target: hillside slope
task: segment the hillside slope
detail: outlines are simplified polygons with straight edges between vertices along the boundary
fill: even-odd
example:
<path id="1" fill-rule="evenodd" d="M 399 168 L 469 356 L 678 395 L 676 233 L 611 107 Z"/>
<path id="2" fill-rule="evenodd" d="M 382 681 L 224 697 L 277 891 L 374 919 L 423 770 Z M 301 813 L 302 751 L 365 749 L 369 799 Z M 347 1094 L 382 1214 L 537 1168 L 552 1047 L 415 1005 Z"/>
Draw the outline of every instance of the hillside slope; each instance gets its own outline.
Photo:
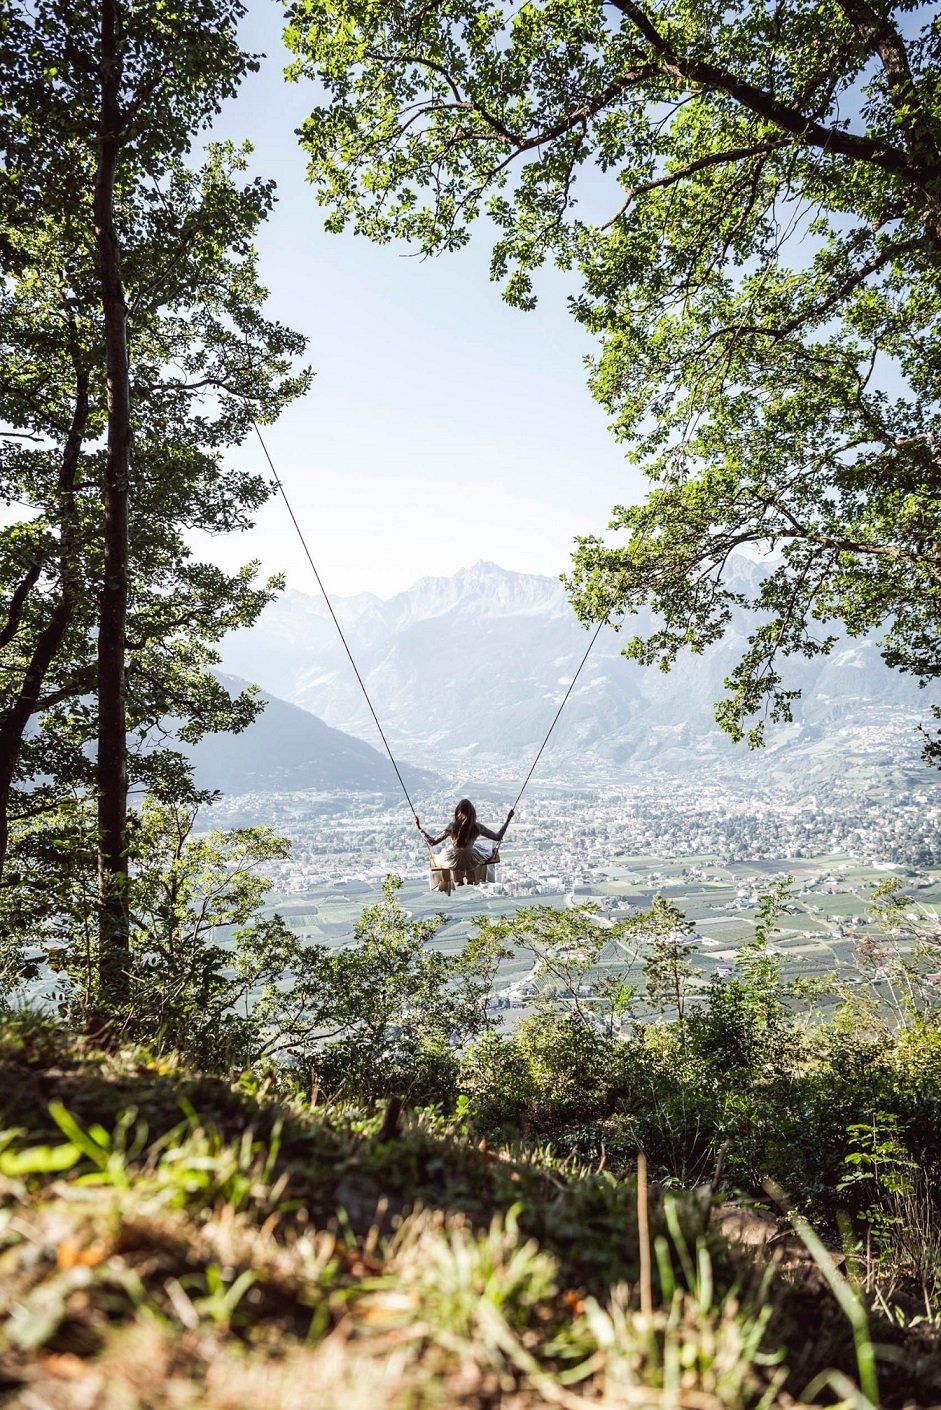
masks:
<path id="1" fill-rule="evenodd" d="M 0 1027 L 1 1118 L 9 1129 L 0 1158 L 0 1403 L 21 1410 L 309 1410 L 533 1410 L 539 1407 L 680 1410 L 786 1410 L 816 1374 L 838 1370 L 840 1397 L 861 1406 L 849 1323 L 810 1261 L 784 1278 L 769 1262 L 767 1250 L 730 1245 L 695 1197 L 650 1188 L 648 1213 L 634 1183 L 553 1160 L 545 1151 L 490 1151 L 439 1119 L 283 1104 L 131 1051 L 108 1056 L 67 1035 Z M 926 1403 L 938 1390 L 936 1358 L 899 1351 L 882 1363 L 884 1404 Z M 649 1275 L 639 1260 L 649 1237 L 658 1253 Z M 886 1322 L 878 1333 L 898 1343 L 903 1335 Z M 824 1403 L 833 1401 L 828 1378 L 817 1381 Z"/>
<path id="2" fill-rule="evenodd" d="M 262 691 L 266 709 L 242 734 L 211 734 L 185 751 L 194 761 L 197 785 L 231 794 L 265 791 L 304 789 L 385 792 L 397 790 L 399 786 L 388 756 L 363 740 L 331 726 L 307 710 Z M 398 760 L 409 788 L 433 788 L 437 781 L 433 773 Z M 219 674 L 222 682 L 233 694 L 243 689 L 249 682 L 234 676 Z"/>

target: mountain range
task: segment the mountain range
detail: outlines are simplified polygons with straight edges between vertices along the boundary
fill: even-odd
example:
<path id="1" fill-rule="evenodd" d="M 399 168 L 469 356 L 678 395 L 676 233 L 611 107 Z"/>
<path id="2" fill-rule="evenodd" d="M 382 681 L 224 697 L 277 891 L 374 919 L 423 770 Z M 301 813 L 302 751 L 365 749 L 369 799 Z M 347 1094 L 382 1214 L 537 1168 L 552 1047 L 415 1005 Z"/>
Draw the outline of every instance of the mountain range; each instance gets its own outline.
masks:
<path id="1" fill-rule="evenodd" d="M 575 617 L 558 579 L 513 572 L 483 561 L 448 578 L 428 577 L 387 600 L 368 593 L 334 600 L 334 608 L 395 753 L 434 772 L 463 778 L 485 759 L 524 771 L 545 733 L 590 639 Z M 551 740 L 552 771 L 624 766 L 654 759 L 666 772 L 687 769 L 691 761 L 730 760 L 743 755 L 714 724 L 713 706 L 744 645 L 748 621 L 739 614 L 721 642 L 699 655 L 684 653 L 670 674 L 642 667 L 620 655 L 625 635 L 603 629 Z M 376 729 L 323 599 L 291 590 L 268 606 L 255 626 L 233 633 L 223 644 L 223 667 L 358 740 L 378 743 Z M 834 742 L 875 719 L 911 718 L 913 755 L 918 753 L 913 721 L 926 713 L 925 696 L 913 681 L 887 669 L 873 639 L 840 640 L 830 655 L 790 662 L 788 684 L 803 689 L 792 726 L 769 733 L 769 744 L 778 755 Z M 761 566 L 740 556 L 731 567 L 744 590 L 754 589 Z M 352 746 L 325 734 L 324 748 L 336 749 L 338 776 Z M 636 628 L 643 632 L 650 620 L 640 617 Z"/>

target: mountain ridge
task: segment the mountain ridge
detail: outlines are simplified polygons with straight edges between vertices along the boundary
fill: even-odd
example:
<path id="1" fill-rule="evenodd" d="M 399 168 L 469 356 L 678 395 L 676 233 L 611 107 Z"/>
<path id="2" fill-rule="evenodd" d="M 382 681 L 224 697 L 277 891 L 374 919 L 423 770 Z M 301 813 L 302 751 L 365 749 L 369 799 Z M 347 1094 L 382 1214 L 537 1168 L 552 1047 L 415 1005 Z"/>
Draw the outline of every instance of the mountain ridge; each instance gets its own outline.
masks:
<path id="1" fill-rule="evenodd" d="M 576 620 L 560 581 L 543 575 L 516 573 L 484 560 L 447 578 L 427 577 L 385 600 L 370 593 L 332 601 L 386 732 L 399 748 L 438 769 L 464 771 L 469 758 L 514 762 L 539 745 L 588 643 L 586 629 Z M 649 631 L 652 619 L 645 613 L 623 624 L 621 633 L 602 631 L 553 736 L 552 753 L 557 765 L 585 758 L 618 767 L 653 758 L 681 769 L 691 758 L 731 759 L 735 748 L 714 722 L 713 707 L 744 645 L 749 622 L 737 611 L 723 640 L 700 655 L 685 652 L 668 675 L 639 665 L 620 654 L 628 630 Z M 255 627 L 232 634 L 222 646 L 225 667 L 363 739 L 376 731 L 324 602 L 293 590 L 268 607 Z M 926 698 L 915 683 L 884 666 L 873 638 L 842 638 L 830 655 L 789 662 L 790 683 L 806 692 L 794 708 L 794 726 L 769 730 L 768 741 L 779 752 L 865 721 L 872 710 L 924 716 Z M 733 568 L 744 589 L 755 589 L 762 566 L 739 554 Z"/>

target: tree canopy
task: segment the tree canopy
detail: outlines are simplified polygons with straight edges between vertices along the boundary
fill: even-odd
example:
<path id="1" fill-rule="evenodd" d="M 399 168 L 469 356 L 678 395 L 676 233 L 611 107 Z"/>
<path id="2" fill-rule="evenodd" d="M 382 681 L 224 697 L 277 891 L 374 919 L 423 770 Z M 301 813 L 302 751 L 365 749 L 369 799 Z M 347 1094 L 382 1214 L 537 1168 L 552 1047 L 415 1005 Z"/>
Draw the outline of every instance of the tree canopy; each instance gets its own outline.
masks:
<path id="1" fill-rule="evenodd" d="M 760 743 L 765 719 L 790 719 L 786 657 L 830 651 L 839 635 L 881 631 L 884 659 L 926 683 L 941 674 L 940 388 L 941 384 L 941 24 L 932 5 L 851 0 L 737 0 L 719 5 L 686 0 L 554 0 L 482 9 L 468 0 L 426 6 L 374 0 L 297 0 L 288 13 L 296 74 L 316 75 L 327 94 L 302 130 L 312 178 L 333 230 L 351 226 L 376 241 L 404 238 L 431 254 L 467 243 L 485 216 L 496 226 L 491 269 L 511 302 L 527 309 L 535 302 L 534 272 L 548 260 L 578 275 L 572 311 L 601 340 L 591 384 L 632 459 L 651 479 L 645 503 L 613 509 L 614 540 L 581 539 L 568 585 L 582 619 L 618 618 L 648 603 L 658 615 L 656 630 L 628 642 L 629 655 L 668 668 L 684 646 L 699 652 L 723 634 L 736 608 L 753 608 L 751 635 L 716 715 L 732 736 Z M 765 555 L 761 586 L 749 596 L 728 575 L 730 556 L 743 548 Z"/>
<path id="2" fill-rule="evenodd" d="M 126 990 L 130 916 L 128 878 L 128 783 L 165 799 L 194 797 L 190 772 L 171 735 L 192 742 L 207 730 L 244 728 L 259 706 L 249 694 L 232 701 L 211 671 L 217 642 L 230 627 L 253 622 L 275 586 L 256 583 L 253 567 L 231 575 L 193 558 L 188 531 L 225 532 L 245 528 L 273 488 L 263 476 L 227 466 L 227 450 L 305 389 L 309 375 L 293 367 L 304 338 L 266 316 L 252 237 L 274 204 L 272 183 L 245 179 L 246 152 L 232 144 L 210 145 L 197 163 L 188 147 L 255 61 L 236 44 L 239 4 L 136 5 L 45 0 L 30 13 L 14 2 L 0 6 L 2 181 L 0 388 L 0 499 L 25 513 L 3 531 L 0 705 L 0 866 L 11 828 L 20 885 L 2 894 L 7 918 L 24 931 L 50 895 L 48 864 L 82 833 L 85 796 L 97 798 L 102 968 L 110 950 L 115 988 Z"/>

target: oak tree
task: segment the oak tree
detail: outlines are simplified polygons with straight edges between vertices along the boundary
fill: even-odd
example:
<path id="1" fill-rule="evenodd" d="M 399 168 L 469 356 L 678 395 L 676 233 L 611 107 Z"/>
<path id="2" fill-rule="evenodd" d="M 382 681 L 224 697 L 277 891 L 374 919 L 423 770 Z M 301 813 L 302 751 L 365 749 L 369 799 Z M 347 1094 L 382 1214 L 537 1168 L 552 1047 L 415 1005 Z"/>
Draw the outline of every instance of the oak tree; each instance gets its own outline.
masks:
<path id="1" fill-rule="evenodd" d="M 699 652 L 722 636 L 737 608 L 753 609 L 751 634 L 716 715 L 733 737 L 760 744 L 765 720 L 791 717 L 786 657 L 828 652 L 840 633 L 880 632 L 885 661 L 925 683 L 941 676 L 941 422 L 941 25 L 934 7 L 915 0 L 539 0 L 482 8 L 469 0 L 294 0 L 286 34 L 297 56 L 294 73 L 317 77 L 326 95 L 300 133 L 330 229 L 351 226 L 377 242 L 403 237 L 428 254 L 461 247 L 487 216 L 496 228 L 491 269 L 513 304 L 532 307 L 535 271 L 548 260 L 578 275 L 572 311 L 601 340 L 591 386 L 650 488 L 644 503 L 614 508 L 615 540 L 581 539 L 568 586 L 582 619 L 614 619 L 649 604 L 658 614 L 657 628 L 627 645 L 630 656 L 668 668 L 683 647 Z M 745 548 L 765 556 L 760 586 L 744 592 L 728 572 L 731 555 Z"/>

